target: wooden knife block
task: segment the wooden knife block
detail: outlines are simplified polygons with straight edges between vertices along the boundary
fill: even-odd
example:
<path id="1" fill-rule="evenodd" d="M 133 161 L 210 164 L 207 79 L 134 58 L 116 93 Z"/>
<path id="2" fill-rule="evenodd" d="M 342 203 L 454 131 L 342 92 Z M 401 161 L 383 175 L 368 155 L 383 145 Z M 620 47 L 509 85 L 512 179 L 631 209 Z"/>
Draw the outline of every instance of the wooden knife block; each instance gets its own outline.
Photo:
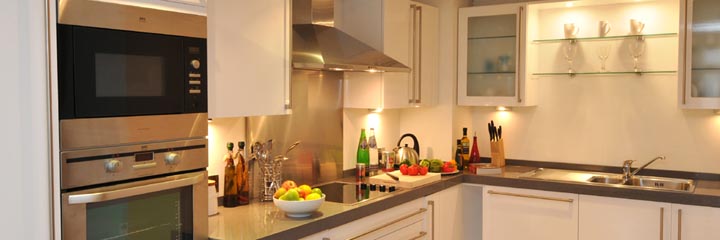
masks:
<path id="1" fill-rule="evenodd" d="M 498 140 L 500 141 L 490 142 L 491 160 L 491 164 L 494 165 L 498 167 L 503 167 L 506 165 L 505 160 L 505 155 L 503 139 Z"/>

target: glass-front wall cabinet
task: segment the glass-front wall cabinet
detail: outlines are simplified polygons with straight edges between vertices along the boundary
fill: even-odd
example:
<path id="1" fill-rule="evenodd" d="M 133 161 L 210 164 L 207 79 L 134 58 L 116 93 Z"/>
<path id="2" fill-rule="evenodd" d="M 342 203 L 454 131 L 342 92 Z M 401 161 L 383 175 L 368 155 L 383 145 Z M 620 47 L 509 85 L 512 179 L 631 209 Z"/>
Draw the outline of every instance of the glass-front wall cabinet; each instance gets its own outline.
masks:
<path id="1" fill-rule="evenodd" d="M 523 104 L 522 94 L 523 64 L 524 34 L 523 30 L 523 5 L 512 4 L 491 6 L 461 8 L 459 12 L 458 63 L 458 104 L 470 106 L 514 106 Z"/>
<path id="2" fill-rule="evenodd" d="M 686 5 L 681 8 L 681 15 L 685 21 L 680 30 L 682 34 L 680 48 L 681 52 L 686 52 L 680 57 L 681 65 L 684 65 L 684 73 L 680 79 L 680 95 L 681 106 L 688 108 L 720 109 L 720 56 L 720 21 L 720 1 L 714 0 L 688 0 Z"/>

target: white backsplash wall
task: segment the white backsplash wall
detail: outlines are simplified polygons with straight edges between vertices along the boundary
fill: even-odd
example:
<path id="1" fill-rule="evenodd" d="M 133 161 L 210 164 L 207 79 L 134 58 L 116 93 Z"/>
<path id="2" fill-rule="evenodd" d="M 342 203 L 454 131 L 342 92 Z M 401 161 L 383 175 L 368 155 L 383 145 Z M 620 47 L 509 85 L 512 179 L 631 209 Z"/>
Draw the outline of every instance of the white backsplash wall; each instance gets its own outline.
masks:
<path id="1" fill-rule="evenodd" d="M 510 112 L 498 112 L 490 108 L 475 107 L 470 114 L 472 119 L 471 132 L 477 129 L 481 156 L 489 156 L 487 122 L 494 120 L 496 125 L 502 125 L 507 159 L 516 159 L 615 166 L 620 166 L 624 160 L 633 159 L 642 164 L 659 155 L 667 155 L 667 160 L 656 162 L 648 168 L 716 173 L 720 173 L 720 165 L 717 160 L 720 155 L 720 117 L 709 110 L 682 110 L 677 105 L 677 78 L 675 74 L 665 75 L 647 75 L 640 77 L 630 75 L 568 78 L 564 76 L 538 79 L 540 88 L 537 107 L 515 108 Z"/>
<path id="2" fill-rule="evenodd" d="M 343 109 L 343 170 L 351 169 L 355 168 L 356 160 L 356 156 L 360 135 L 360 128 L 366 128 L 366 138 L 370 127 L 374 128 L 378 147 L 383 147 L 388 150 L 392 150 L 401 135 L 398 127 L 400 120 L 399 110 L 387 109 L 379 113 L 372 113 L 367 109 Z M 376 164 L 377 160 L 371 156 L 371 164 Z"/>
<path id="3" fill-rule="evenodd" d="M 226 146 L 227 142 L 233 142 L 235 145 L 235 152 L 238 148 L 237 143 L 239 141 L 245 141 L 245 118 L 239 117 L 241 118 L 215 118 L 210 122 L 208 124 L 208 150 L 209 154 L 208 165 L 208 176 L 219 175 L 219 196 L 223 196 L 224 192 L 223 188 L 224 184 L 224 168 L 225 166 L 224 157 L 227 152 Z M 246 141 L 246 151 L 250 145 Z"/>

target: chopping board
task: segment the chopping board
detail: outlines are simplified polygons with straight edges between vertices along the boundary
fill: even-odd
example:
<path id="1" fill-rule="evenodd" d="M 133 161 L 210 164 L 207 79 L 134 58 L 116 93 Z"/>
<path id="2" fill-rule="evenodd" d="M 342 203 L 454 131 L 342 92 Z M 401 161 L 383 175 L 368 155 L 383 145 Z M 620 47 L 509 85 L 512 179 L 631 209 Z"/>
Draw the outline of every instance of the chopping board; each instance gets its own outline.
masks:
<path id="1" fill-rule="evenodd" d="M 399 178 L 399 182 L 394 180 L 389 176 L 383 173 L 379 175 L 373 176 L 369 178 L 369 184 L 377 184 L 394 185 L 398 187 L 405 188 L 412 188 L 429 183 L 441 180 L 441 173 L 433 173 L 429 172 L 424 176 L 417 175 L 419 176 L 402 175 L 400 171 L 398 170 L 391 172 L 391 173 Z"/>

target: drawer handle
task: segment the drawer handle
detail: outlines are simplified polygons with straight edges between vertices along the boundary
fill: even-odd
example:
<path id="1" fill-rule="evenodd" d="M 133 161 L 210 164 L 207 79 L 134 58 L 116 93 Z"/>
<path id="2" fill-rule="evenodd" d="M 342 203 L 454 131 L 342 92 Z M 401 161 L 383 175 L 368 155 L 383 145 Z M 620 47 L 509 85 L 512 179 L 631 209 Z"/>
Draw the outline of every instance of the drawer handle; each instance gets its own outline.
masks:
<path id="1" fill-rule="evenodd" d="M 574 199 L 566 198 L 561 198 L 549 197 L 532 195 L 524 194 L 513 193 L 501 192 L 491 190 L 487 190 L 489 194 L 501 195 L 517 197 L 528 198 L 546 200 L 563 202 L 572 203 L 574 202 Z"/>
<path id="2" fill-rule="evenodd" d="M 415 212 L 389 222 L 366 232 L 357 236 L 350 238 L 351 240 L 358 239 L 365 236 L 378 231 L 394 224 L 410 218 L 418 215 L 422 214 L 427 211 L 427 208 L 421 208 Z"/>
<path id="3" fill-rule="evenodd" d="M 412 238 L 410 238 L 410 240 L 414 240 L 423 238 L 426 234 L 427 236 L 427 232 L 423 231 L 421 231 L 418 236 L 416 236 Z"/>

